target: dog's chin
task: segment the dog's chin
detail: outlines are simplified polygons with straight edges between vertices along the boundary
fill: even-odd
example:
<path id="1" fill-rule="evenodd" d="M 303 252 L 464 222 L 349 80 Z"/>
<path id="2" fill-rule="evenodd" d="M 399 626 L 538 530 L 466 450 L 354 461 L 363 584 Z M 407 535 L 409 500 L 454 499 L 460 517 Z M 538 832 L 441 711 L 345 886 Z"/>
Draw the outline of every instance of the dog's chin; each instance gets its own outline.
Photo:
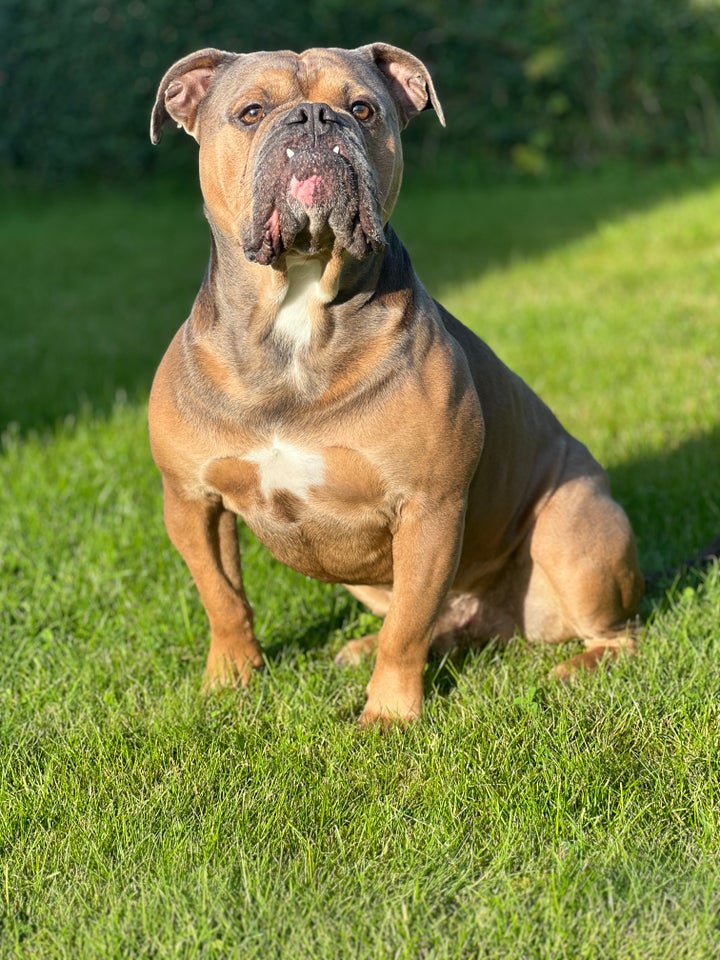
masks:
<path id="1" fill-rule="evenodd" d="M 331 254 L 346 251 L 354 258 L 361 259 L 384 246 L 384 232 L 379 210 L 375 177 L 367 166 L 353 164 L 344 149 L 290 148 L 283 144 L 267 156 L 267 152 L 258 159 L 254 181 L 254 197 L 252 217 L 243 233 L 243 249 L 248 260 L 263 265 L 273 265 L 283 254 L 296 252 L 304 255 Z"/>

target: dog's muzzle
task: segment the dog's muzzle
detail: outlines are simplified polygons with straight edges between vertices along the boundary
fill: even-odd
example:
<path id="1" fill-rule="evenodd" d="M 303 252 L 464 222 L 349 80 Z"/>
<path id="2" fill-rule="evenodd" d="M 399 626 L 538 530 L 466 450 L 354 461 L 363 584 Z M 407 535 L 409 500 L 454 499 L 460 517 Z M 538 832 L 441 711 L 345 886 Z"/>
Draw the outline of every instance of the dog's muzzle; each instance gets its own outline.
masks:
<path id="1" fill-rule="evenodd" d="M 263 265 L 271 264 L 285 252 L 293 249 L 306 254 L 343 249 L 359 259 L 385 245 L 378 197 L 377 181 L 355 121 L 338 113 L 325 103 L 301 103 L 288 111 L 272 128 L 257 154 L 253 176 L 253 205 L 251 218 L 243 233 L 244 252 L 248 259 Z"/>

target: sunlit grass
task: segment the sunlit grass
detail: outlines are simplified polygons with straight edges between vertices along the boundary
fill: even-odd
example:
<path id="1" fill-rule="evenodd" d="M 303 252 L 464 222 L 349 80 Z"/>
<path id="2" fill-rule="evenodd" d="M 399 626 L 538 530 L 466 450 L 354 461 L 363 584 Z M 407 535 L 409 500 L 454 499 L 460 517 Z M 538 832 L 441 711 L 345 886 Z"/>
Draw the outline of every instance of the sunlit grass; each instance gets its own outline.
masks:
<path id="1" fill-rule="evenodd" d="M 11 208 L 0 229 L 0 253 L 9 267 L 0 292 L 4 419 L 19 425 L 5 432 L 0 477 L 0 957 L 160 957 L 415 958 L 712 958 L 719 952 L 720 579 L 717 570 L 652 592 L 644 610 L 651 619 L 639 657 L 564 689 L 547 681 L 548 669 L 567 652 L 514 643 L 474 654 L 461 663 L 428 665 L 426 716 L 407 733 L 360 732 L 354 725 L 371 665 L 339 672 L 332 659 L 346 638 L 366 632 L 374 621 L 339 588 L 321 585 L 284 569 L 243 533 L 246 580 L 270 667 L 243 695 L 198 696 L 207 640 L 205 617 L 187 573 L 162 527 L 159 479 L 149 457 L 143 402 L 156 360 L 187 311 L 203 269 L 205 237 L 196 199 L 148 188 L 144 194 L 61 198 Z M 424 192 L 411 184 L 396 217 L 427 285 L 527 379 L 610 468 L 613 485 L 637 526 L 645 567 L 670 565 L 720 531 L 719 190 L 707 176 L 665 169 L 632 181 L 625 172 L 560 184 Z"/>

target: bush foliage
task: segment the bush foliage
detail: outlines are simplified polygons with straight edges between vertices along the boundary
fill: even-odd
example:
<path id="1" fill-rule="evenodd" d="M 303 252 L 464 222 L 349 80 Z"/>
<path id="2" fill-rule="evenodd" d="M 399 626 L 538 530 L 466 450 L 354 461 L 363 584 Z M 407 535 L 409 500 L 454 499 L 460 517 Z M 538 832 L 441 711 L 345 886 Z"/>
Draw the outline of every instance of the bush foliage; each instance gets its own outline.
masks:
<path id="1" fill-rule="evenodd" d="M 87 173 L 134 178 L 157 162 L 147 138 L 147 119 L 157 85 L 165 69 L 178 57 L 206 45 L 241 51 L 321 45 L 353 46 L 379 39 L 408 48 L 426 61 L 435 77 L 448 119 L 447 133 L 427 118 L 409 131 L 418 162 L 432 166 L 439 147 L 472 160 L 493 158 L 531 172 L 556 159 L 586 165 L 614 155 L 653 158 L 720 153 L 720 1 L 714 0 L 504 0 L 363 0 L 362 4 L 339 0 L 258 0 L 253 4 L 236 0 L 4 0 L 0 6 L 0 116 L 0 165 L 58 181 Z M 163 159 L 164 168 L 179 161 Z"/>

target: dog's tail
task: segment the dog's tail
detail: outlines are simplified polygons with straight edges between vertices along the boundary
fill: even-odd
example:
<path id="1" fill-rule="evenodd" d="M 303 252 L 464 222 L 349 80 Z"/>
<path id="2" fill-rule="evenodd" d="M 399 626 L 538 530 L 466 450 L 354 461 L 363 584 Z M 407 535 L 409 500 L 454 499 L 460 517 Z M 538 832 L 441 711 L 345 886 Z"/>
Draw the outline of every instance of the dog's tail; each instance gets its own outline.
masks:
<path id="1" fill-rule="evenodd" d="M 692 570 L 701 570 L 709 566 L 715 561 L 720 560 L 720 535 L 704 548 L 685 560 L 679 565 L 650 573 L 645 576 L 646 591 L 660 583 L 679 578 Z"/>

